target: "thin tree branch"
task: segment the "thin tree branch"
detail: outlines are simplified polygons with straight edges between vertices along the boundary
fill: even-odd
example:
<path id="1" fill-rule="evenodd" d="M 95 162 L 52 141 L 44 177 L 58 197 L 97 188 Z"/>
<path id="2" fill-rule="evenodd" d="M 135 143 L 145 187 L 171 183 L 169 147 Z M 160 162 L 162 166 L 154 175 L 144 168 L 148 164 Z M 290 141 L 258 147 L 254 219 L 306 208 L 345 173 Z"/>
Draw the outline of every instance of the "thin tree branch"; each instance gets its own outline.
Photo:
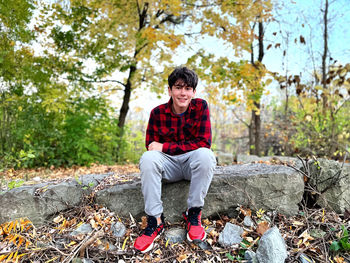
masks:
<path id="1" fill-rule="evenodd" d="M 249 124 L 247 123 L 236 114 L 235 110 L 232 110 L 232 112 L 239 121 L 240 121 L 249 128 Z"/>
<path id="2" fill-rule="evenodd" d="M 63 79 L 71 81 L 80 81 L 88 83 L 106 83 L 110 82 L 117 83 L 125 87 L 125 84 L 123 82 L 116 80 L 91 80 L 81 79 L 83 78 L 79 79 L 63 78 Z"/>

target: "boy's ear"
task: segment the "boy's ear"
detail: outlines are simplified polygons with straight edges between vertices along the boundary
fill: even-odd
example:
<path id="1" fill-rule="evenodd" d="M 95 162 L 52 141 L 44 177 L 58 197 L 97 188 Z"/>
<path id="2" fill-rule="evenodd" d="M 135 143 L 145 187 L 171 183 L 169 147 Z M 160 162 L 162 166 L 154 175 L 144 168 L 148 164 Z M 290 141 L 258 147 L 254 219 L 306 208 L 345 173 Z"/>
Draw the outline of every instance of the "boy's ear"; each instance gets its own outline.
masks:
<path id="1" fill-rule="evenodd" d="M 169 85 L 168 87 L 168 93 L 170 97 L 171 95 L 171 89 Z"/>

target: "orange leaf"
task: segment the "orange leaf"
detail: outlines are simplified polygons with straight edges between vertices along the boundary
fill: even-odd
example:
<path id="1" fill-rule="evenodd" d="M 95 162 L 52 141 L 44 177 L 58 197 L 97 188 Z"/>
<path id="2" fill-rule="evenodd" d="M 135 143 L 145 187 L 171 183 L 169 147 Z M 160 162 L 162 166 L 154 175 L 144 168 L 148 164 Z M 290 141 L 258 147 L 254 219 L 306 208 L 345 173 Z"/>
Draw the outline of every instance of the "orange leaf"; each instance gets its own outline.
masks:
<path id="1" fill-rule="evenodd" d="M 186 260 L 188 256 L 186 254 L 182 254 L 178 256 L 177 259 L 177 260 L 181 262 Z"/>
<path id="2" fill-rule="evenodd" d="M 30 243 L 31 242 L 27 241 L 26 240 L 25 249 L 27 249 L 30 244 Z"/>
<path id="3" fill-rule="evenodd" d="M 263 221 L 259 223 L 258 222 L 257 230 L 256 230 L 258 234 L 262 236 L 269 228 L 269 225 L 267 221 Z"/>
<path id="4" fill-rule="evenodd" d="M 23 237 L 19 237 L 19 242 L 18 240 L 17 248 L 19 248 L 24 241 L 25 239 Z"/>
<path id="5" fill-rule="evenodd" d="M 15 223 L 13 220 L 9 225 L 7 231 L 9 233 L 10 233 L 15 224 Z M 17 220 L 16 221 L 17 223 Z"/>
<path id="6" fill-rule="evenodd" d="M 18 236 L 19 237 L 18 233 L 17 235 L 16 233 L 9 241 L 9 243 L 13 243 L 16 244 L 16 240 Z"/>
<path id="7" fill-rule="evenodd" d="M 95 221 L 94 219 L 90 219 L 90 226 L 91 224 L 92 228 L 97 229 L 98 227 L 98 226 Z"/>
<path id="8" fill-rule="evenodd" d="M 251 216 L 251 210 L 249 208 L 245 208 L 241 207 L 240 208 L 241 213 L 245 216 Z"/>
<path id="9" fill-rule="evenodd" d="M 142 219 L 141 229 L 143 230 L 144 229 L 147 227 L 147 218 L 148 217 L 144 216 L 140 219 Z"/>

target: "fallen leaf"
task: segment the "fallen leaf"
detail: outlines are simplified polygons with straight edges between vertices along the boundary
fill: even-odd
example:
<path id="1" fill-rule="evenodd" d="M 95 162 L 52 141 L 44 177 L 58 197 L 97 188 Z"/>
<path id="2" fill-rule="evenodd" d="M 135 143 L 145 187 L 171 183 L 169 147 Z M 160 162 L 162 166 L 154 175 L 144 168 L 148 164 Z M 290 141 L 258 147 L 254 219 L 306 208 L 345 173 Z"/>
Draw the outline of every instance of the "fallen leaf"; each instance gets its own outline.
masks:
<path id="1" fill-rule="evenodd" d="M 187 254 L 182 254 L 178 256 L 177 259 L 177 260 L 181 262 L 185 261 L 188 257 Z"/>
<path id="2" fill-rule="evenodd" d="M 160 249 L 156 249 L 158 250 L 154 251 L 155 254 L 159 255 L 163 254 L 162 253 Z"/>
<path id="3" fill-rule="evenodd" d="M 303 222 L 297 221 L 293 221 L 292 224 L 294 226 L 302 226 L 305 224 Z"/>
<path id="4" fill-rule="evenodd" d="M 208 219 L 204 219 L 202 222 L 203 224 L 207 226 L 211 224 L 209 220 Z"/>
<path id="5" fill-rule="evenodd" d="M 241 206 L 240 208 L 240 212 L 245 216 L 251 216 L 251 209 L 247 208 L 245 208 Z"/>
<path id="6" fill-rule="evenodd" d="M 224 224 L 222 220 L 218 220 L 217 219 L 216 224 L 220 226 L 224 226 Z"/>
<path id="7" fill-rule="evenodd" d="M 306 230 L 297 238 L 302 238 L 302 243 L 306 245 L 307 247 L 308 245 L 308 241 L 313 240 L 315 239 L 308 233 L 308 230 Z M 300 242 L 299 240 L 298 244 L 299 246 L 299 242 Z"/>
<path id="8" fill-rule="evenodd" d="M 250 243 L 251 243 L 255 240 L 251 237 L 246 237 L 245 239 Z"/>
<path id="9" fill-rule="evenodd" d="M 214 229 L 210 231 L 209 235 L 213 237 L 215 237 L 219 236 L 219 233 Z"/>
<path id="10" fill-rule="evenodd" d="M 142 219 L 141 228 L 142 230 L 146 228 L 147 226 L 147 217 L 146 216 L 142 216 L 141 221 Z"/>
<path id="11" fill-rule="evenodd" d="M 343 257 L 338 256 L 337 255 L 334 259 L 336 263 L 344 263 L 345 262 Z"/>
<path id="12" fill-rule="evenodd" d="M 269 228 L 269 225 L 267 221 L 263 221 L 259 223 L 258 224 L 257 228 L 256 230 L 258 234 L 262 236 Z"/>
<path id="13" fill-rule="evenodd" d="M 95 221 L 94 219 L 90 219 L 90 223 L 92 227 L 92 228 L 97 229 L 98 227 L 98 226 Z"/>

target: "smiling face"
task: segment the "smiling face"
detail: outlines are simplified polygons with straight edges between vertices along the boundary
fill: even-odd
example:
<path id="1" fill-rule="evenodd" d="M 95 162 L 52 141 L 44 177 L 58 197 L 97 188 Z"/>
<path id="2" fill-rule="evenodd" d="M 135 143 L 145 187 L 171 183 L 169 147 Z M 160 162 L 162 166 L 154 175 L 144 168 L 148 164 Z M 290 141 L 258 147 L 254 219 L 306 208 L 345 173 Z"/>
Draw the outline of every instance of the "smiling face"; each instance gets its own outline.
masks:
<path id="1" fill-rule="evenodd" d="M 171 97 L 173 101 L 172 109 L 175 114 L 180 114 L 186 111 L 191 101 L 191 100 L 194 96 L 196 91 L 191 87 L 187 86 L 187 85 L 182 79 L 178 79 L 173 86 L 168 88 L 168 92 Z"/>

